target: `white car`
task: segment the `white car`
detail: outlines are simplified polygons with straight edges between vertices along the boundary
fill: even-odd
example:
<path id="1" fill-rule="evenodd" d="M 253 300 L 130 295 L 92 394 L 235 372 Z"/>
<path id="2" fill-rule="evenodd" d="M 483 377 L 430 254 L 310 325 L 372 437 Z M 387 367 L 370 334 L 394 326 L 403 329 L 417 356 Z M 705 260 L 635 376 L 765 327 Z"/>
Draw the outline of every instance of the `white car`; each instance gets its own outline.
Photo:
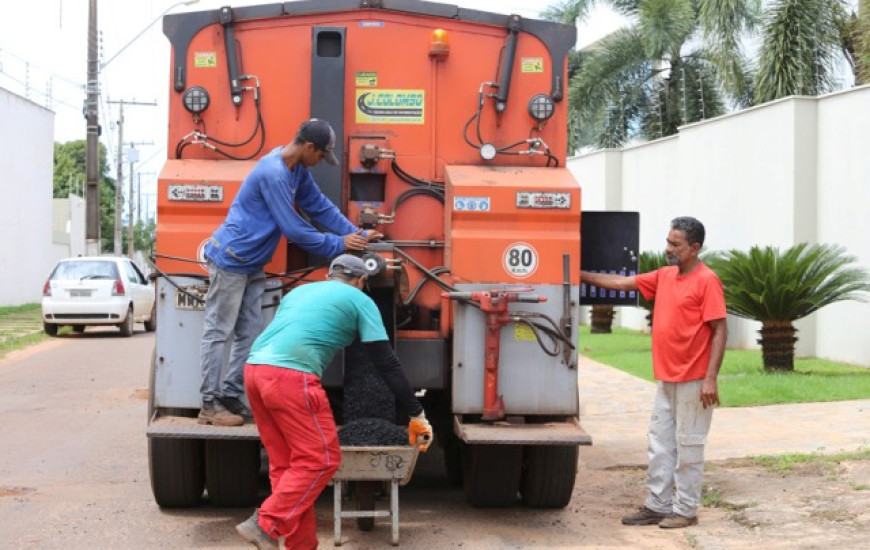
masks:
<path id="1" fill-rule="evenodd" d="M 42 312 L 45 333 L 52 336 L 56 335 L 60 326 L 71 325 L 75 332 L 83 332 L 86 326 L 97 325 L 118 325 L 123 336 L 132 336 L 134 323 L 142 322 L 148 332 L 156 330 L 155 288 L 147 280 L 140 269 L 129 259 L 121 257 L 77 257 L 60 260 L 43 286 Z"/>

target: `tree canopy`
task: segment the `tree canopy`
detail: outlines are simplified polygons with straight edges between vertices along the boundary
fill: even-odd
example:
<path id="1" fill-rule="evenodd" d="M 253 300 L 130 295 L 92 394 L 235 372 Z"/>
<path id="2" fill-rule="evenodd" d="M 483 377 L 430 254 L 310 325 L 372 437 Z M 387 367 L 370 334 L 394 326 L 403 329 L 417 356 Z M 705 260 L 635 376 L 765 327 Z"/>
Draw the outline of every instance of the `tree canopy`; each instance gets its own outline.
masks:
<path id="1" fill-rule="evenodd" d="M 850 13 L 844 0 L 700 0 L 561 0 L 542 11 L 543 18 L 571 23 L 586 20 L 595 4 L 606 4 L 631 23 L 590 46 L 577 57 L 581 62 L 569 82 L 569 104 L 572 114 L 571 145 L 593 145 L 600 148 L 620 147 L 633 138 L 653 139 L 675 134 L 679 126 L 720 115 L 732 108 L 740 108 L 791 95 L 816 95 L 832 91 L 838 84 L 834 64 L 844 57 L 851 65 L 858 84 L 870 78 L 870 0 L 860 0 L 858 13 Z M 761 43 L 756 57 L 750 60 L 743 44 L 757 32 Z"/>
<path id="2" fill-rule="evenodd" d="M 65 198 L 72 194 L 84 195 L 86 183 L 86 140 L 77 140 L 63 143 L 55 143 L 54 152 L 53 198 Z M 106 253 L 113 249 L 112 242 L 114 226 L 115 198 L 115 180 L 108 175 L 107 151 L 104 145 L 99 143 L 98 162 L 100 206 L 100 224 L 101 250 Z"/>

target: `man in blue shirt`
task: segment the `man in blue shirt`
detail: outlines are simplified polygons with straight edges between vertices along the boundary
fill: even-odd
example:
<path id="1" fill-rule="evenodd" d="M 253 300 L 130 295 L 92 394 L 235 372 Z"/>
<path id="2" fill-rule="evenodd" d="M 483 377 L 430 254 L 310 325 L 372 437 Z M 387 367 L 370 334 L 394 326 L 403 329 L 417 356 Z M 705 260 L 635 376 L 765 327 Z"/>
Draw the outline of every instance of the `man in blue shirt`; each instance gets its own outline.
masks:
<path id="1" fill-rule="evenodd" d="M 274 150 L 259 160 L 245 179 L 229 210 L 226 219 L 208 240 L 204 251 L 210 275 L 210 283 L 206 299 L 203 337 L 201 342 L 202 406 L 198 419 L 199 423 L 226 426 L 239 426 L 252 414 L 239 398 L 243 392 L 243 368 L 252 344 L 261 330 L 261 298 L 265 289 L 264 267 L 271 259 L 282 235 L 308 252 L 325 257 L 333 257 L 348 250 L 364 250 L 370 240 L 382 237 L 380 233 L 362 231 L 350 222 L 318 188 L 308 169 L 323 160 L 335 166 L 338 162 L 334 154 L 335 134 L 329 123 L 323 120 L 312 119 L 302 123 L 293 141 Z M 225 377 L 221 381 L 221 367 L 226 345 L 231 332 L 234 338 Z M 320 232 L 296 211 L 297 206 L 309 217 L 333 233 Z"/>
<path id="2" fill-rule="evenodd" d="M 368 274 L 364 262 L 356 256 L 343 254 L 331 262 L 327 281 L 302 285 L 284 297 L 272 322 L 254 343 L 245 371 L 245 386 L 260 436 L 269 458 L 269 471 L 272 493 L 250 518 L 236 527 L 239 535 L 259 548 L 278 548 L 278 539 L 284 535 L 286 549 L 303 550 L 318 548 L 314 502 L 340 465 L 340 446 L 330 404 L 320 382 L 322 374 L 336 352 L 359 337 L 378 371 L 409 416 L 409 439 L 425 452 L 431 441 L 432 429 L 390 345 L 379 310 L 373 300 L 362 291 Z"/>

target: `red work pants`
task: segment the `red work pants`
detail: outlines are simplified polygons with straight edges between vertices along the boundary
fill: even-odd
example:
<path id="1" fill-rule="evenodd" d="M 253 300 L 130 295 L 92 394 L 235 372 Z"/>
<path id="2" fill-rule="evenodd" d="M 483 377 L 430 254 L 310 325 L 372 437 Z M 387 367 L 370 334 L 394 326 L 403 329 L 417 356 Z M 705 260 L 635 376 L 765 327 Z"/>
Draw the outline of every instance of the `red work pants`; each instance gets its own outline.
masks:
<path id="1" fill-rule="evenodd" d="M 268 455 L 272 493 L 262 504 L 259 510 L 259 524 L 272 538 L 285 537 L 285 547 L 289 550 L 302 550 L 315 549 L 318 545 L 315 510 L 315 501 L 340 465 L 340 446 L 330 404 L 317 376 L 312 374 L 281 367 L 247 364 L 245 368 L 245 387 L 260 437 Z"/>

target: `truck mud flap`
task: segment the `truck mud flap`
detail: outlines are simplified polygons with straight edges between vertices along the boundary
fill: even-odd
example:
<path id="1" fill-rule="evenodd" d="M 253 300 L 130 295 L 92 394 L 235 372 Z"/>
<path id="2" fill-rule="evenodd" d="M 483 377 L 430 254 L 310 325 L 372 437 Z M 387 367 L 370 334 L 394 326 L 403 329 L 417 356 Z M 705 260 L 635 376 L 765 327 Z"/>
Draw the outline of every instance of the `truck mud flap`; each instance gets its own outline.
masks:
<path id="1" fill-rule="evenodd" d="M 500 421 L 492 423 L 463 423 L 458 416 L 454 416 L 454 431 L 459 438 L 467 444 L 539 445 L 592 445 L 592 438 L 585 432 L 576 418 L 571 418 L 561 421 L 542 423 L 527 423 L 506 421 Z"/>

